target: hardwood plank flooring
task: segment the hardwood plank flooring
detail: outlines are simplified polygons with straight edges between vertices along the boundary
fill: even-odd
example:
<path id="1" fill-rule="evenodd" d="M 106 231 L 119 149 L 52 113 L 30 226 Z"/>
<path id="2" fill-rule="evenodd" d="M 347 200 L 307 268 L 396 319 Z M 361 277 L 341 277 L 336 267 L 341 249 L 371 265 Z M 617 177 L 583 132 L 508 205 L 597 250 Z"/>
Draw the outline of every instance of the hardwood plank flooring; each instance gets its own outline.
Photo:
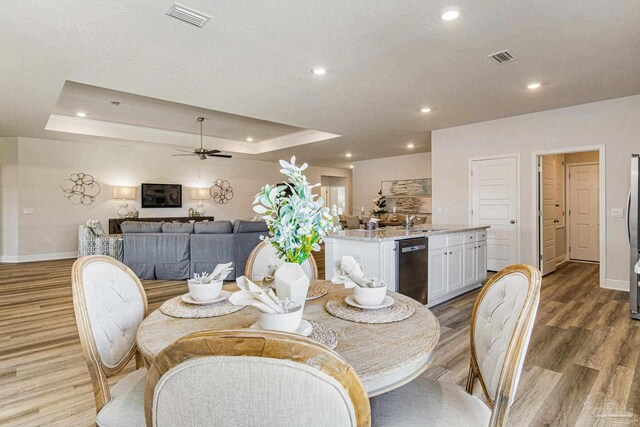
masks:
<path id="1" fill-rule="evenodd" d="M 636 414 L 640 412 L 640 322 L 629 320 L 626 293 L 598 288 L 598 265 L 566 263 L 554 273 L 544 278 L 541 302 L 527 358 L 509 424 L 516 426 L 586 426 L 615 425 L 594 416 L 594 409 L 586 403 L 595 396 L 613 403 L 629 413 L 615 420 L 617 425 L 638 425 Z M 79 343 L 71 298 L 70 271 L 73 259 L 23 264 L 0 264 L 0 426 L 36 426 L 45 425 L 86 426 L 93 425 L 95 413 L 90 381 Z M 477 293 L 473 292 L 433 308 L 441 324 L 442 335 L 433 364 L 424 375 L 464 385 L 469 361 L 468 337 L 470 312 Z M 186 292 L 186 283 L 171 281 L 143 281 L 150 309 L 154 310 L 166 299 Z"/>

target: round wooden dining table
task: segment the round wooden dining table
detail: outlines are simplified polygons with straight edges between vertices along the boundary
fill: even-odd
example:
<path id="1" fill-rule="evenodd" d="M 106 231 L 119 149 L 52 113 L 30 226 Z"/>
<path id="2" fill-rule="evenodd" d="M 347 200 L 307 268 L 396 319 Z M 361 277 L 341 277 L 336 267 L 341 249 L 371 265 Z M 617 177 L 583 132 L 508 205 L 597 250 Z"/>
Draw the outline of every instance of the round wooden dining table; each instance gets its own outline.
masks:
<path id="1" fill-rule="evenodd" d="M 327 286 L 328 294 L 320 298 L 307 301 L 304 310 L 304 318 L 318 322 L 337 332 L 338 343 L 335 349 L 356 371 L 364 385 L 369 398 L 395 389 L 411 381 L 427 369 L 431 362 L 440 334 L 439 324 L 433 313 L 417 301 L 403 295 L 391 291 L 387 293 L 395 299 L 404 301 L 415 306 L 415 313 L 405 320 L 381 324 L 357 323 L 334 317 L 325 310 L 325 303 L 330 299 L 337 296 L 346 296 L 353 291 L 340 285 L 335 285 L 328 281 L 316 281 Z M 163 314 L 159 309 L 154 311 L 142 322 L 137 334 L 137 344 L 140 352 L 147 363 L 151 364 L 158 353 L 178 339 L 192 333 L 209 330 L 223 330 L 248 328 L 258 321 L 258 311 L 252 307 L 247 307 L 237 312 L 223 316 L 194 319 L 176 318 Z M 236 285 L 229 284 L 224 286 L 229 291 L 237 290 Z"/>

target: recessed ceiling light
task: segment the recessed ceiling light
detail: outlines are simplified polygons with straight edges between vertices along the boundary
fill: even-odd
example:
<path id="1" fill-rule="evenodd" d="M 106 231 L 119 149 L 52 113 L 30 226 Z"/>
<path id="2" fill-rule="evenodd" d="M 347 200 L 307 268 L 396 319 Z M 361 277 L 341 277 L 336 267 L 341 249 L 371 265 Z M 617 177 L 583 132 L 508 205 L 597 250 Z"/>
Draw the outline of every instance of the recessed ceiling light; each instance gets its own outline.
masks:
<path id="1" fill-rule="evenodd" d="M 348 158 L 352 157 L 352 154 L 349 152 L 348 152 L 344 155 Z"/>
<path id="2" fill-rule="evenodd" d="M 442 10 L 440 14 L 440 18 L 445 21 L 451 21 L 457 19 L 460 15 L 460 8 L 456 7 L 450 7 Z"/>
<path id="3" fill-rule="evenodd" d="M 352 169 L 354 168 L 354 165 L 351 165 L 349 166 L 351 170 Z"/>
<path id="4" fill-rule="evenodd" d="M 541 87 L 541 83 L 537 82 L 533 82 L 527 85 L 527 87 L 528 89 L 533 90 L 537 89 Z"/>
<path id="5" fill-rule="evenodd" d="M 76 114 L 77 116 L 82 118 L 86 117 L 86 113 L 84 112 L 77 112 Z"/>
<path id="6" fill-rule="evenodd" d="M 423 113 L 427 113 L 431 112 L 431 108 L 427 107 L 422 107 L 420 111 Z"/>
<path id="7" fill-rule="evenodd" d="M 311 72 L 315 75 L 319 75 L 318 76 L 326 74 L 327 70 L 325 67 L 318 66 L 311 68 Z"/>
<path id="8" fill-rule="evenodd" d="M 412 149 L 416 146 L 412 143 L 408 143 L 410 144 L 407 144 L 407 148 Z"/>
<path id="9" fill-rule="evenodd" d="M 252 142 L 253 140 L 253 138 L 251 137 L 247 137 L 246 140 L 248 142 Z"/>

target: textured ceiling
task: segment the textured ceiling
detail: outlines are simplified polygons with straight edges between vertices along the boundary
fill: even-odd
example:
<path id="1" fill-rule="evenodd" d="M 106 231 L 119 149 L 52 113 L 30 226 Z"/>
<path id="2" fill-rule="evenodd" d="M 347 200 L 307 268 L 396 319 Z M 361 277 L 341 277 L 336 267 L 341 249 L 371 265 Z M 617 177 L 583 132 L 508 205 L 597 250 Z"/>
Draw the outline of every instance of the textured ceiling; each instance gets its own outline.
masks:
<path id="1" fill-rule="evenodd" d="M 415 142 L 415 152 L 429 150 L 430 130 L 640 93 L 640 2 L 633 0 L 515 0 L 455 1 L 462 11 L 460 19 L 448 23 L 438 19 L 438 11 L 452 3 L 441 0 L 432 1 L 368 0 L 333 1 L 183 0 L 186 5 L 213 16 L 204 29 L 189 25 L 164 15 L 172 1 L 142 0 L 82 1 L 0 0 L 0 136 L 22 136 L 69 139 L 67 134 L 43 130 L 66 80 L 297 127 L 335 133 L 343 137 L 255 156 L 261 159 L 277 159 L 295 153 L 302 159 L 318 165 L 348 165 L 343 153 L 351 151 L 353 161 L 408 153 L 405 144 Z M 507 48 L 517 59 L 503 66 L 492 63 L 486 55 Z M 324 65 L 329 71 L 323 78 L 310 74 L 311 66 Z M 533 93 L 524 87 L 532 80 L 543 81 L 543 87 Z M 426 116 L 418 111 L 425 104 L 434 109 Z"/>

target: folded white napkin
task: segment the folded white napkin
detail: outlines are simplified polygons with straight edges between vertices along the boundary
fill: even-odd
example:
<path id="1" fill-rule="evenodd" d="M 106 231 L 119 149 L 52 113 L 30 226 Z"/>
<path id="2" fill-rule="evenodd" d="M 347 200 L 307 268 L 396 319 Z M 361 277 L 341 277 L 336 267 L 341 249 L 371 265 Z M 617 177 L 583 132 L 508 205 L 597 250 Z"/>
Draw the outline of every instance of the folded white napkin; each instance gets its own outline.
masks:
<path id="1" fill-rule="evenodd" d="M 210 275 L 209 275 L 212 281 L 216 281 L 223 280 L 233 271 L 233 262 L 229 262 L 231 263 L 218 264 Z"/>
<path id="2" fill-rule="evenodd" d="M 331 281 L 336 284 L 343 284 L 347 288 L 351 288 L 355 286 L 366 287 L 379 287 L 386 286 L 384 282 L 374 277 L 370 278 L 366 277 L 362 268 L 358 262 L 351 256 L 343 256 L 341 259 L 335 262 L 335 268 L 336 272 Z"/>
<path id="3" fill-rule="evenodd" d="M 280 313 L 285 313 L 293 309 L 295 304 L 289 300 L 279 300 L 273 290 L 269 288 L 268 292 L 264 290 L 244 276 L 242 276 L 236 279 L 237 285 L 241 290 L 233 293 L 228 300 L 235 305 L 250 305 L 255 307 L 262 312 L 273 314 Z"/>

